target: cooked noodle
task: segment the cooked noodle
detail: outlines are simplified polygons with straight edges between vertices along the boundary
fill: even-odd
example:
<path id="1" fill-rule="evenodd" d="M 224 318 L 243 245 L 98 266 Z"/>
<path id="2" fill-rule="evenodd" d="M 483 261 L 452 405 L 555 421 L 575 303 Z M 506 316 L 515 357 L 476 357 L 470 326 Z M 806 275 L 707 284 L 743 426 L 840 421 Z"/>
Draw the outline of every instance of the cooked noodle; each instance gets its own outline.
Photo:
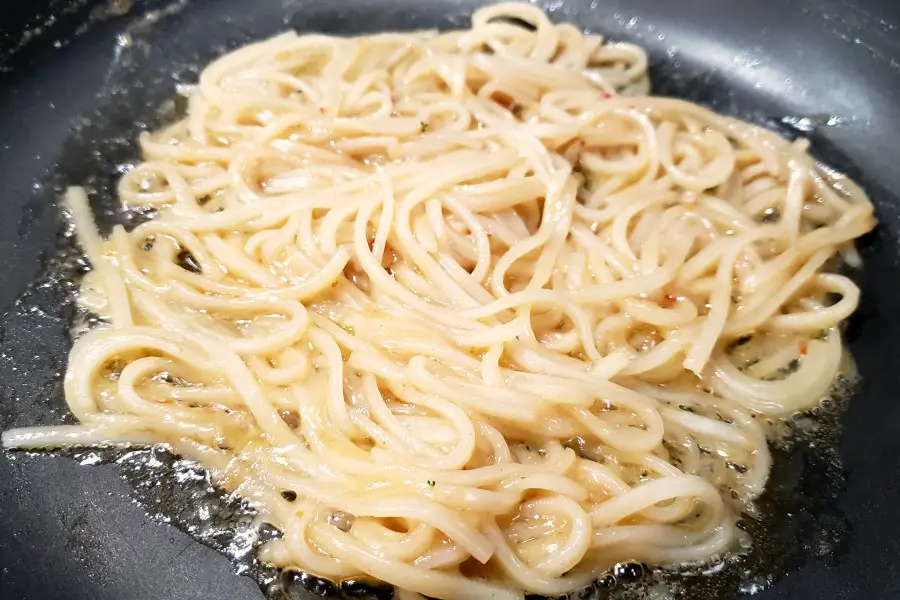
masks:
<path id="1" fill-rule="evenodd" d="M 739 546 L 736 515 L 764 489 L 770 465 L 764 423 L 814 406 L 828 393 L 842 362 L 839 325 L 857 306 L 859 291 L 847 277 L 831 272 L 840 256 L 857 263 L 852 241 L 875 226 L 871 204 L 851 181 L 814 163 L 803 140 L 791 143 L 767 131 L 683 101 L 649 96 L 645 52 L 553 23 L 531 5 L 503 4 L 477 10 L 467 31 L 394 33 L 348 38 L 286 33 L 225 55 L 208 66 L 189 95 L 186 119 L 140 139 L 145 160 L 122 178 L 118 193 L 125 206 L 155 209 L 156 217 L 128 232 L 118 225 L 105 240 L 96 230 L 84 189 L 70 188 L 65 201 L 93 270 L 83 280 L 81 302 L 107 323 L 81 336 L 72 350 L 65 379 L 66 400 L 80 424 L 7 430 L 2 441 L 9 448 L 163 443 L 208 468 L 218 485 L 249 500 L 285 535 L 262 549 L 263 560 L 334 579 L 365 574 L 437 599 L 522 598 L 524 593 L 555 595 L 583 587 L 621 560 L 667 565 L 714 558 Z"/>

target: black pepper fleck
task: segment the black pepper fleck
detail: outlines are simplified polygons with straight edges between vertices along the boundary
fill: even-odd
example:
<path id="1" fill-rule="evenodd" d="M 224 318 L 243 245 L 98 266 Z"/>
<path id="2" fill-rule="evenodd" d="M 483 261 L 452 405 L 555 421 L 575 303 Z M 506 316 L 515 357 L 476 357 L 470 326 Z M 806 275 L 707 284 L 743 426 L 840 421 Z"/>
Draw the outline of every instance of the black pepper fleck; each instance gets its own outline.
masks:
<path id="1" fill-rule="evenodd" d="M 631 582 L 636 581 L 642 578 L 644 574 L 644 566 L 640 563 L 632 562 L 615 564 L 613 573 L 617 581 L 624 582 Z"/>

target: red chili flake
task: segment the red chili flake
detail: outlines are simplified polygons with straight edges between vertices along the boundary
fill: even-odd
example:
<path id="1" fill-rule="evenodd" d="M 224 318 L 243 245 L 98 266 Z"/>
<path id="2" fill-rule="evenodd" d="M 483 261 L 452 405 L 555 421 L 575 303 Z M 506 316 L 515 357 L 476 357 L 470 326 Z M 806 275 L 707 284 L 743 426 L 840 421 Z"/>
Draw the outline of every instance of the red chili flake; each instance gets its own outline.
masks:
<path id="1" fill-rule="evenodd" d="M 665 308 L 669 308 L 673 307 L 676 303 L 678 299 L 676 295 L 672 293 L 666 293 L 663 298 L 662 302 L 660 304 Z"/>
<path id="2" fill-rule="evenodd" d="M 805 340 L 801 340 L 799 343 L 799 348 L 800 354 L 804 356 L 808 354 L 808 342 Z"/>
<path id="3" fill-rule="evenodd" d="M 605 99 L 609 99 L 613 96 L 611 94 L 607 92 L 603 92 L 601 96 Z"/>
<path id="4" fill-rule="evenodd" d="M 498 90 L 493 92 L 490 96 L 491 100 L 503 107 L 503 108 L 508 109 L 514 104 L 514 99 L 510 96 L 504 92 Z"/>
<path id="5" fill-rule="evenodd" d="M 279 414 L 282 419 L 290 428 L 295 429 L 300 426 L 300 416 L 296 411 L 283 409 L 279 411 Z"/>
<path id="6" fill-rule="evenodd" d="M 392 247 L 390 243 L 386 241 L 382 258 L 382 267 L 386 270 L 390 271 L 396 263 L 398 258 Z"/>

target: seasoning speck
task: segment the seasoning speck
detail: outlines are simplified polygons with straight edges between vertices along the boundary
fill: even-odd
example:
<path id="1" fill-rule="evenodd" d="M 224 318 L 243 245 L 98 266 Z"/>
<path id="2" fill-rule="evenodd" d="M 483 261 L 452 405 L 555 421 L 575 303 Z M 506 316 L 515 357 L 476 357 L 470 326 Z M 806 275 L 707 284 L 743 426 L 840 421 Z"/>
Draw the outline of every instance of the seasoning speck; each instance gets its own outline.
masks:
<path id="1" fill-rule="evenodd" d="M 345 533 L 349 532 L 353 525 L 356 519 L 356 516 L 346 512 L 338 510 L 332 510 L 328 516 L 328 523 Z"/>

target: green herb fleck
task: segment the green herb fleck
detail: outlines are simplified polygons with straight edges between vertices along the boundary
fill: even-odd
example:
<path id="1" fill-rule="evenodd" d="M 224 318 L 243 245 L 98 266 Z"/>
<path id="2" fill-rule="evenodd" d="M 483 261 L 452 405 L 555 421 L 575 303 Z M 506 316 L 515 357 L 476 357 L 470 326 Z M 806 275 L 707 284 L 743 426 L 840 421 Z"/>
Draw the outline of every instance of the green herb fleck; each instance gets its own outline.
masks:
<path id="1" fill-rule="evenodd" d="M 434 488 L 436 484 L 437 483 L 433 480 L 429 480 L 425 483 L 431 488 Z"/>
<path id="2" fill-rule="evenodd" d="M 420 123 L 420 131 L 421 133 L 425 133 L 428 129 L 429 126 L 427 122 L 423 121 L 421 122 Z"/>

